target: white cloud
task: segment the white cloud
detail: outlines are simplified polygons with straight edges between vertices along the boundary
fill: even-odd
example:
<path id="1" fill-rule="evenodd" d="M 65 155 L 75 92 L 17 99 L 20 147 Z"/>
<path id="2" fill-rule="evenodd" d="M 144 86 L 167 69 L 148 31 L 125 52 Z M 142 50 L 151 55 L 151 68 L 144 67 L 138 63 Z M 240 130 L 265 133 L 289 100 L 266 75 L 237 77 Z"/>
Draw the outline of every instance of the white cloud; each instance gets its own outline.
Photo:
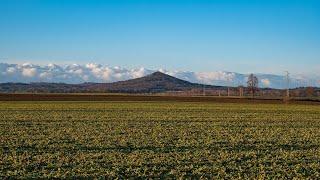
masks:
<path id="1" fill-rule="evenodd" d="M 105 68 L 101 71 L 102 73 L 102 79 L 106 81 L 110 80 L 112 78 L 113 70 L 107 67 Z"/>
<path id="2" fill-rule="evenodd" d="M 6 73 L 9 74 L 14 74 L 16 72 L 16 68 L 14 67 L 9 67 L 6 69 Z"/>
<path id="3" fill-rule="evenodd" d="M 19 64 L 0 63 L 0 71 L 1 69 L 0 83 L 7 82 L 55 82 L 72 83 L 95 82 L 102 83 L 119 81 L 142 77 L 156 71 L 143 68 L 129 69 L 118 67 L 112 67 L 94 63 L 90 63 L 83 65 L 76 64 L 62 65 L 50 64 L 42 66 L 29 63 Z M 181 79 L 196 83 L 204 83 L 214 85 L 226 85 L 233 86 L 246 85 L 247 75 L 230 72 L 219 71 L 207 72 L 174 71 L 168 71 L 164 69 L 158 69 L 162 72 Z M 284 84 L 285 77 L 281 76 L 264 74 L 258 74 L 257 76 L 260 82 L 260 87 L 266 87 L 285 88 L 285 82 Z M 293 75 L 291 81 L 294 86 L 306 86 L 309 78 L 305 76 L 297 76 L 295 80 Z M 316 83 L 320 85 L 317 79 L 310 82 Z"/>
<path id="4" fill-rule="evenodd" d="M 261 81 L 264 87 L 270 87 L 271 83 L 269 79 L 261 79 Z"/>
<path id="5" fill-rule="evenodd" d="M 88 81 L 89 80 L 89 76 L 87 75 L 83 75 L 82 78 L 84 81 Z"/>
<path id="6" fill-rule="evenodd" d="M 147 73 L 147 72 L 145 68 L 141 68 L 139 69 L 135 69 L 131 71 L 132 76 L 133 78 L 137 78 L 145 76 Z"/>
<path id="7" fill-rule="evenodd" d="M 34 77 L 36 75 L 37 71 L 37 69 L 35 68 L 23 68 L 22 71 L 22 75 L 26 77 Z"/>
<path id="8" fill-rule="evenodd" d="M 207 81 L 220 80 L 227 81 L 231 81 L 233 80 L 235 75 L 234 73 L 218 71 L 219 72 L 203 72 L 195 73 L 198 80 L 205 81 L 203 82 Z"/>
<path id="9" fill-rule="evenodd" d="M 236 83 L 236 74 L 234 73 L 228 72 L 219 71 L 215 72 L 199 72 L 193 73 L 195 80 L 196 81 L 200 83 L 211 84 L 217 85 L 234 86 L 238 86 Z M 191 82 L 193 78 L 189 76 L 185 79 L 191 80 Z"/>
<path id="10" fill-rule="evenodd" d="M 26 67 L 31 67 L 35 66 L 31 63 L 27 62 L 22 64 L 21 65 L 21 66 Z"/>
<path id="11" fill-rule="evenodd" d="M 39 77 L 43 79 L 49 78 L 50 80 L 52 78 L 52 74 L 49 72 L 43 72 L 39 74 Z"/>
<path id="12" fill-rule="evenodd" d="M 76 74 L 82 74 L 83 72 L 83 70 L 82 69 L 78 69 L 73 72 Z"/>

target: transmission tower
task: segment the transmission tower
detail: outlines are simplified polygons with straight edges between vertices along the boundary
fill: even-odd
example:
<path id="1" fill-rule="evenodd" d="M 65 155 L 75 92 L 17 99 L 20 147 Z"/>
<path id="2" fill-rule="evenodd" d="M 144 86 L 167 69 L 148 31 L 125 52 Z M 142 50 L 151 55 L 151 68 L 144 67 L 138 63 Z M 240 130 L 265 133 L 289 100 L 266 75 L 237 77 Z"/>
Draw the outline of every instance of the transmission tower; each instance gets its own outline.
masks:
<path id="1" fill-rule="evenodd" d="M 290 73 L 287 71 L 285 71 L 286 75 L 286 97 L 289 98 L 290 96 L 290 91 L 289 88 L 290 90 L 289 84 L 290 86 L 290 76 L 289 78 Z"/>

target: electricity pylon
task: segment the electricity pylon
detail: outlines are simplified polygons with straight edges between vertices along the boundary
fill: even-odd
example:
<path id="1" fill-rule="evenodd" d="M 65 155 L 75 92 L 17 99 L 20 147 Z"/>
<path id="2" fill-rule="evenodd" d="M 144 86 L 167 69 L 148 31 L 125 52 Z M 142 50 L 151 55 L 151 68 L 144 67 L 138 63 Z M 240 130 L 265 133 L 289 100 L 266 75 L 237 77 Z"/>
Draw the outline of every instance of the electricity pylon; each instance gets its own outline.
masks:
<path id="1" fill-rule="evenodd" d="M 289 86 L 290 82 L 290 78 L 289 77 L 290 73 L 288 71 L 284 71 L 286 72 L 286 97 L 289 98 L 290 96 L 290 92 L 289 88 L 291 88 Z"/>

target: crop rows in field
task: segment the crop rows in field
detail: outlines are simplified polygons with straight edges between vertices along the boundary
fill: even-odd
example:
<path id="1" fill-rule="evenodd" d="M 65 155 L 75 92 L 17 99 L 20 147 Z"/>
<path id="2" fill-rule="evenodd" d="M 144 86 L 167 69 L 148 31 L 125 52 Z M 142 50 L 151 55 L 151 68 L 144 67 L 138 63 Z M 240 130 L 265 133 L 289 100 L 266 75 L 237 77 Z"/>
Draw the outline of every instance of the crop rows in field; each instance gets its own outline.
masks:
<path id="1" fill-rule="evenodd" d="M 320 178 L 320 107 L 308 105 L 285 105 L 210 103 L 161 102 L 1 102 L 0 107 L 0 177 L 54 177 L 58 178 L 77 177 L 118 177 L 122 178 L 137 177 L 164 177 L 251 178 Z"/>

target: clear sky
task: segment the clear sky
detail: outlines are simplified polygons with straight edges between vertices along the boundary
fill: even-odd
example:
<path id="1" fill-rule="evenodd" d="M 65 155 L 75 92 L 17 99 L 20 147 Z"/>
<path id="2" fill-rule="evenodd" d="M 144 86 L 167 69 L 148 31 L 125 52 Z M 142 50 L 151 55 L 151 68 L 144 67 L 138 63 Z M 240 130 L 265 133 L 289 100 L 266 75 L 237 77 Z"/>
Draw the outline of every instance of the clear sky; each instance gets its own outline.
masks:
<path id="1" fill-rule="evenodd" d="M 285 69 L 295 73 L 315 73 L 320 74 L 320 1 L 314 0 L 254 0 L 213 0 L 209 1 L 195 0 L 150 0 L 146 1 L 130 0 L 116 0 L 112 1 L 98 0 L 0 0 L 0 54 L 1 62 L 21 63 L 26 61 L 34 63 L 78 63 L 83 64 L 91 62 L 130 68 L 142 66 L 153 69 L 163 68 L 173 70 L 205 71 L 224 70 L 245 73 L 249 72 L 272 73 L 282 74 Z"/>

